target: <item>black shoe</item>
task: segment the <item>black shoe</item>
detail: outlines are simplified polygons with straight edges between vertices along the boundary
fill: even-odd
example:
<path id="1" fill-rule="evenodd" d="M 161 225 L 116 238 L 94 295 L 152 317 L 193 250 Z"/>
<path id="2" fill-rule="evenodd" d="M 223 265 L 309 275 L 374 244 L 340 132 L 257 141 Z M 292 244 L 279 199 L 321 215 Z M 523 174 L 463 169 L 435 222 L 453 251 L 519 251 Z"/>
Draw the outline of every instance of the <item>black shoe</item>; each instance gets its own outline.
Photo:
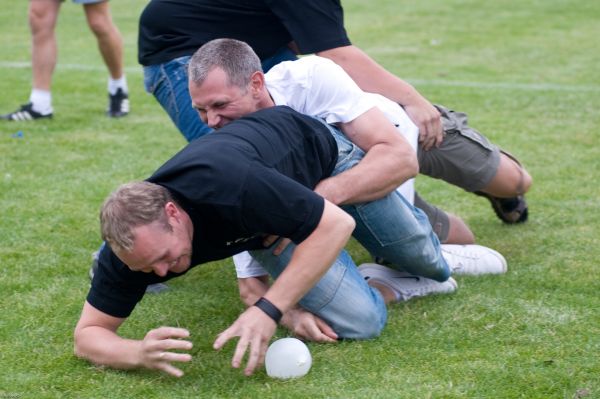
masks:
<path id="1" fill-rule="evenodd" d="M 504 223 L 511 224 L 522 223 L 528 220 L 528 206 L 524 196 L 520 195 L 512 198 L 502 198 L 494 197 L 486 193 L 478 191 L 474 194 L 487 198 L 490 202 L 498 218 L 502 220 Z"/>
<path id="2" fill-rule="evenodd" d="M 114 95 L 109 94 L 109 104 L 107 114 L 110 117 L 116 118 L 125 116 L 129 113 L 130 109 L 128 94 L 124 92 L 120 87 Z"/>
<path id="3" fill-rule="evenodd" d="M 148 293 L 158 294 L 169 289 L 168 285 L 161 283 L 152 284 L 147 286 L 146 291 Z M 99 251 L 97 251 L 92 254 L 92 265 L 90 268 L 88 273 L 90 280 L 92 280 L 98 268 L 98 263 Z"/>
<path id="4" fill-rule="evenodd" d="M 52 118 L 53 114 L 52 113 L 46 114 L 42 114 L 33 110 L 31 101 L 29 103 L 22 105 L 18 110 L 8 114 L 2 115 L 1 119 L 12 121 L 28 121 L 45 118 Z"/>

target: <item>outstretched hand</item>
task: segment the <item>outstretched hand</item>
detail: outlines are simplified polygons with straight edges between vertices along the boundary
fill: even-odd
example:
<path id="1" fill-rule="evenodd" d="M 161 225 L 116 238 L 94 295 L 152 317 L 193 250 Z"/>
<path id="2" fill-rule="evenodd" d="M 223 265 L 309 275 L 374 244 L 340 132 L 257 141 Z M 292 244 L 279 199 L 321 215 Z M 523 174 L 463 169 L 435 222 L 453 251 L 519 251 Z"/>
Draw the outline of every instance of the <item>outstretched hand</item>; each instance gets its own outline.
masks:
<path id="1" fill-rule="evenodd" d="M 142 341 L 140 349 L 140 363 L 143 367 L 160 370 L 176 377 L 180 377 L 184 374 L 183 371 L 171 365 L 172 362 L 189 362 L 192 358 L 190 354 L 172 352 L 172 350 L 191 350 L 193 345 L 190 341 L 183 339 L 189 337 L 189 331 L 183 328 L 167 327 L 161 327 L 148 332 Z"/>
<path id="2" fill-rule="evenodd" d="M 244 312 L 239 317 L 230 327 L 219 334 L 213 345 L 214 349 L 220 350 L 231 338 L 239 337 L 235 352 L 231 363 L 233 368 L 239 368 L 246 352 L 249 348 L 249 353 L 244 374 L 248 376 L 252 374 L 257 367 L 263 364 L 269 341 L 275 332 L 277 325 L 274 321 L 261 310 L 255 306 L 251 306 Z"/>

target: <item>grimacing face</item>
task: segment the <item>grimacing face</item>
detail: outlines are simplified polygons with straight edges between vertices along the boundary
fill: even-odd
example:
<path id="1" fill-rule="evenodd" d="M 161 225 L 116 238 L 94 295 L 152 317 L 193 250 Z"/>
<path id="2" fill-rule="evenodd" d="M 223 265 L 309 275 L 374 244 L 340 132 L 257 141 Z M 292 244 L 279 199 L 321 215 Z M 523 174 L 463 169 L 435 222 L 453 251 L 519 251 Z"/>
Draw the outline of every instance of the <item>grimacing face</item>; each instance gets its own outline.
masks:
<path id="1" fill-rule="evenodd" d="M 228 84 L 227 77 L 224 71 L 219 68 L 215 68 L 208 73 L 204 81 L 200 86 L 190 81 L 189 89 L 193 107 L 198 111 L 201 118 L 208 126 L 213 128 L 218 129 L 224 126 L 228 123 L 258 110 L 258 98 L 255 91 L 250 85 L 246 88 L 242 88 Z"/>
<path id="2" fill-rule="evenodd" d="M 191 266 L 192 246 L 192 234 L 184 220 L 169 216 L 168 219 L 173 231 L 167 231 L 159 221 L 134 228 L 134 242 L 133 249 L 129 252 L 121 251 L 116 254 L 132 271 L 139 271 L 149 273 L 153 272 L 159 276 L 163 277 L 169 272 L 180 273 L 184 272 Z"/>

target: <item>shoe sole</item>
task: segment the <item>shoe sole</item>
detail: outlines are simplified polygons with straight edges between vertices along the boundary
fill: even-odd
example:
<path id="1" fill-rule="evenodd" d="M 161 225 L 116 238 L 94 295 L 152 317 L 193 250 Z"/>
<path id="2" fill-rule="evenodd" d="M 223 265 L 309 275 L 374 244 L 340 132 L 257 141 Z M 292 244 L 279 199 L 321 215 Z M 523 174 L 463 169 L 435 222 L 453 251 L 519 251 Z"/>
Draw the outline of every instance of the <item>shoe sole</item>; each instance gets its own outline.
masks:
<path id="1" fill-rule="evenodd" d="M 524 197 L 521 197 L 519 205 L 513 210 L 509 212 L 503 210 L 498 198 L 494 197 L 482 192 L 475 192 L 476 195 L 481 196 L 487 199 L 490 203 L 497 217 L 505 223 L 508 224 L 514 224 L 523 223 L 527 221 L 528 217 L 528 207 L 525 201 Z"/>

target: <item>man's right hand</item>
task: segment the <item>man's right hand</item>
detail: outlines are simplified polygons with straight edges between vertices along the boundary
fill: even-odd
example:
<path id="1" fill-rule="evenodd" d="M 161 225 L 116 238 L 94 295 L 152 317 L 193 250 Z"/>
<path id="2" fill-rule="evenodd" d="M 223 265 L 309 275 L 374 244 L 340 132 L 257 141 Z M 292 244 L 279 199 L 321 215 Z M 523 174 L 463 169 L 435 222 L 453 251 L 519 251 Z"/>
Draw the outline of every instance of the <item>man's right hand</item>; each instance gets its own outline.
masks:
<path id="1" fill-rule="evenodd" d="M 188 338 L 190 334 L 187 329 L 171 327 L 160 327 L 149 331 L 141 342 L 139 357 L 141 366 L 147 368 L 160 370 L 176 377 L 180 377 L 184 374 L 183 371 L 173 366 L 171 362 L 189 362 L 193 357 L 189 354 L 173 352 L 173 350 L 188 350 L 192 349 L 192 343 L 184 338 Z"/>
<path id="2" fill-rule="evenodd" d="M 334 331 L 327 323 L 317 316 L 301 308 L 297 307 L 285 313 L 281 321 L 282 324 L 297 336 L 304 339 L 317 342 L 332 343 L 337 341 L 338 336 Z"/>

